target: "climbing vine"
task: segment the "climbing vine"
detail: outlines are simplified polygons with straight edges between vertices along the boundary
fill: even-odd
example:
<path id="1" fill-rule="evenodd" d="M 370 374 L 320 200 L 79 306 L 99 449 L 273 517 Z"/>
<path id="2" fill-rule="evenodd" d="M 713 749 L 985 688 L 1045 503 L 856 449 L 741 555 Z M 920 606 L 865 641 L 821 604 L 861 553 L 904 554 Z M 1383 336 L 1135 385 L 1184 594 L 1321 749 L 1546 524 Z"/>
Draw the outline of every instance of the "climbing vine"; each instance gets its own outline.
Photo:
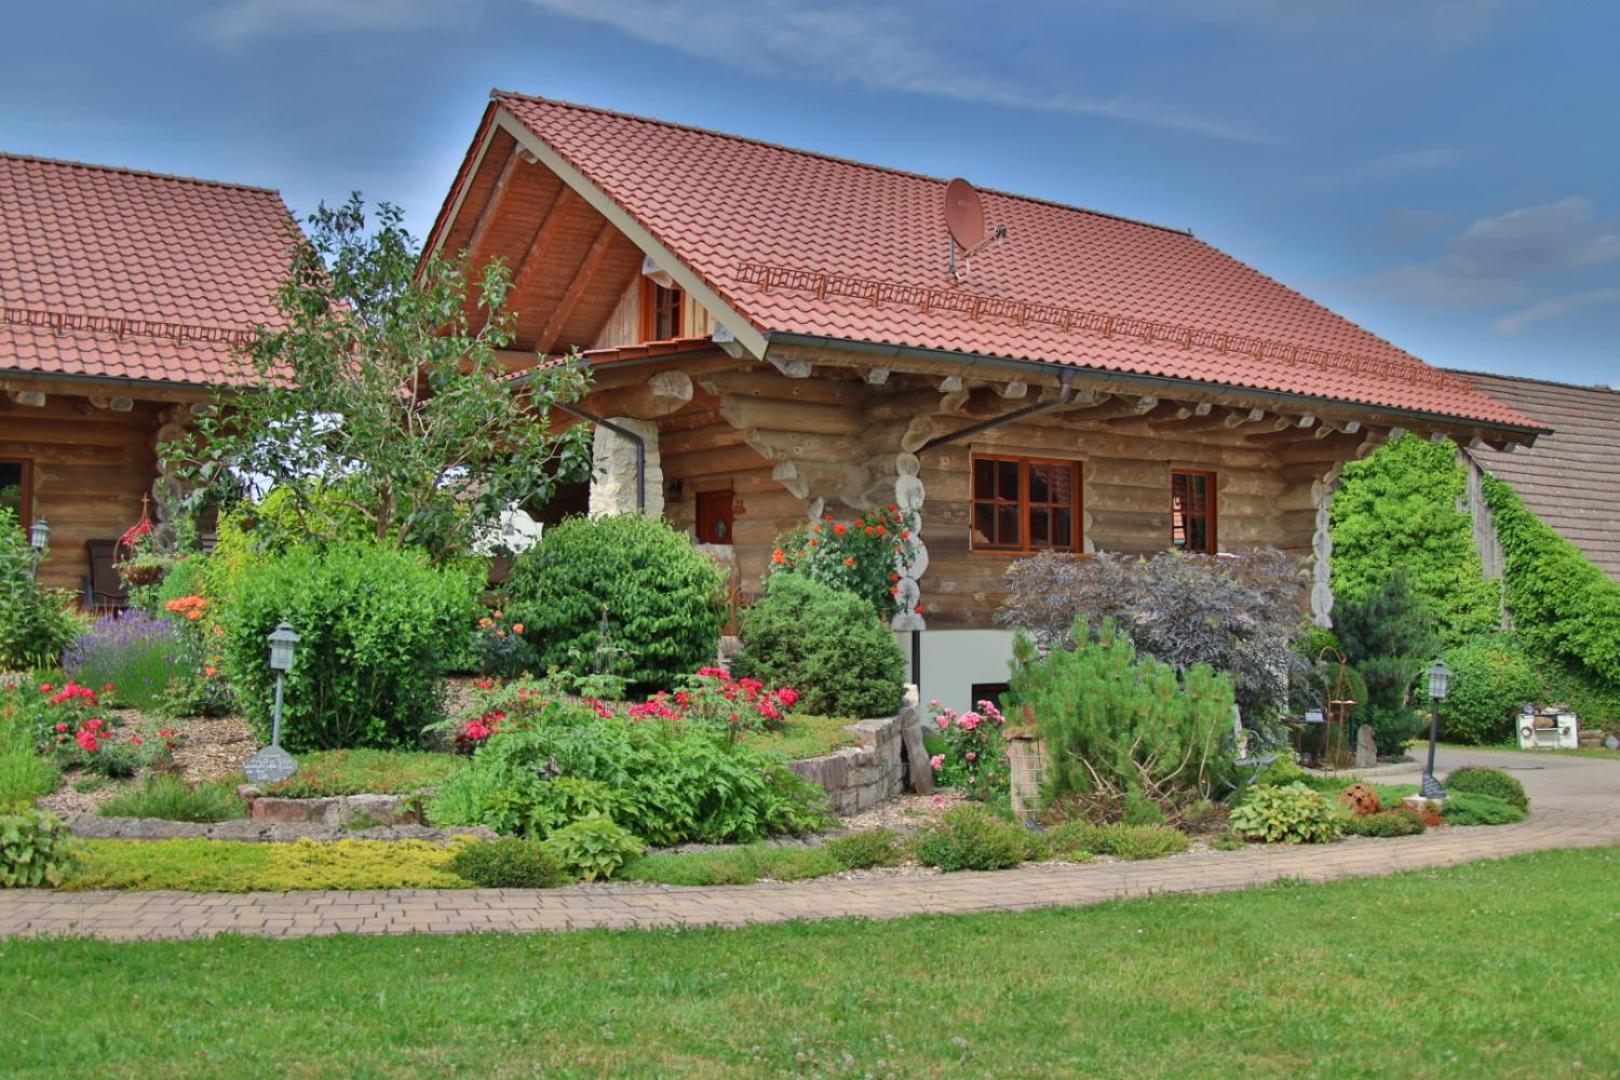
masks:
<path id="1" fill-rule="evenodd" d="M 1397 569 L 1405 570 L 1409 586 L 1447 644 L 1456 644 L 1497 627 L 1499 620 L 1499 586 L 1484 579 L 1482 563 L 1473 542 L 1471 520 L 1463 505 L 1467 479 L 1452 442 L 1435 443 L 1405 434 L 1366 459 L 1347 463 L 1332 504 L 1333 588 L 1336 596 L 1353 602 L 1373 594 Z"/>

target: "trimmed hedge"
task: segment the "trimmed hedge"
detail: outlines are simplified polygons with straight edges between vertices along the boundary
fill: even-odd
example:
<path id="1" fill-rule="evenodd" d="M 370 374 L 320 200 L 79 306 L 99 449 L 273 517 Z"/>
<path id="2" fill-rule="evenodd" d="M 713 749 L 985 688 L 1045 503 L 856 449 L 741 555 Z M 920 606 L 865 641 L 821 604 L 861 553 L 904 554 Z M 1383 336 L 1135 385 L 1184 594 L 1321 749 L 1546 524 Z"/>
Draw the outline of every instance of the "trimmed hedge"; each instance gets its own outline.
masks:
<path id="1" fill-rule="evenodd" d="M 1511 740 L 1515 727 L 1515 719 L 1524 703 L 1537 701 L 1543 694 L 1543 684 L 1516 640 L 1506 635 L 1492 635 L 1449 650 L 1443 656 L 1452 671 L 1451 691 L 1442 709 L 1443 735 L 1450 741 L 1475 744 L 1496 744 Z"/>

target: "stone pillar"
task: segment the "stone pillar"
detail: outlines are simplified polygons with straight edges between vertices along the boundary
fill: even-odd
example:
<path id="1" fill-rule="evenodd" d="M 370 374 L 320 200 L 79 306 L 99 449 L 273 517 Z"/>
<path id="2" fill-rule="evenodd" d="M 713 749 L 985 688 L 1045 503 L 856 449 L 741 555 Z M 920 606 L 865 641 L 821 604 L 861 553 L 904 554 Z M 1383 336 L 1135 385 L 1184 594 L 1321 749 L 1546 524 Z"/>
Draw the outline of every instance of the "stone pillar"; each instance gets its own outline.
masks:
<path id="1" fill-rule="evenodd" d="M 924 486 L 919 476 L 920 464 L 915 454 L 903 452 L 895 457 L 894 501 L 903 512 L 915 514 L 912 542 L 906 555 L 896 556 L 895 571 L 899 576 L 896 597 L 898 611 L 891 617 L 891 629 L 920 631 L 926 628 L 926 618 L 914 610 L 921 601 L 920 579 L 926 571 L 929 562 L 927 549 L 922 534 L 923 523 L 921 514 L 925 496 Z"/>
<path id="2" fill-rule="evenodd" d="M 593 517 L 637 512 L 637 447 L 633 441 L 599 424 L 594 432 L 592 478 L 589 495 L 588 513 Z M 663 477 L 658 446 L 658 430 L 655 424 L 631 418 L 613 417 L 612 423 L 642 436 L 645 447 L 645 516 L 660 517 L 664 508 Z"/>
<path id="3" fill-rule="evenodd" d="M 1340 465 L 1335 465 L 1324 477 L 1312 483 L 1311 496 L 1315 514 L 1312 548 L 1310 607 L 1313 624 L 1324 628 L 1332 626 L 1331 613 L 1334 601 L 1331 585 L 1331 562 L 1332 546 L 1331 523 L 1331 504 L 1340 474 Z"/>

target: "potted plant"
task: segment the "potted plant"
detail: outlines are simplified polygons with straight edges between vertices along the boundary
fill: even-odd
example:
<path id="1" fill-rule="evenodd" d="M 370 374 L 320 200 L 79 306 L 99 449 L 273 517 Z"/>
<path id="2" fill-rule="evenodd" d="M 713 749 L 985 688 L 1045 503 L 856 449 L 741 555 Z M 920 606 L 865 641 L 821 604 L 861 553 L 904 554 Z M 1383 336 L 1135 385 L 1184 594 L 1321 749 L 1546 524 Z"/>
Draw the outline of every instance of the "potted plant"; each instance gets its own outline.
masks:
<path id="1" fill-rule="evenodd" d="M 170 567 L 173 559 L 158 550 L 156 538 L 151 521 L 146 512 L 146 500 L 144 499 L 141 519 L 121 535 L 115 549 L 116 568 L 123 581 L 129 586 L 149 586 L 160 580 Z"/>

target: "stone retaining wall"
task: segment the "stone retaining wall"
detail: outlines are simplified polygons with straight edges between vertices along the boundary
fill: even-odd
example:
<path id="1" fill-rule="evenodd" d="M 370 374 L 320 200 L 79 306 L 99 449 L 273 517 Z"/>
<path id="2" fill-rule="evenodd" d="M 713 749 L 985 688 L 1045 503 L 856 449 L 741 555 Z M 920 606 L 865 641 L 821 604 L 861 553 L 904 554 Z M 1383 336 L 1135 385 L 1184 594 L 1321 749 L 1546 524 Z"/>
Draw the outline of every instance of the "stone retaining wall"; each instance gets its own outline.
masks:
<path id="1" fill-rule="evenodd" d="M 280 823 L 243 819 L 214 823 L 190 823 L 148 818 L 107 817 L 89 814 L 67 814 L 62 818 L 73 835 L 88 839 L 160 840 L 171 839 L 203 839 L 260 842 L 287 842 L 305 839 L 326 841 L 350 839 L 377 840 L 420 840 L 446 842 L 454 837 L 463 835 L 495 840 L 496 834 L 485 826 L 441 829 L 417 825 L 398 825 L 356 829 L 335 825 L 304 823 Z"/>
<path id="2" fill-rule="evenodd" d="M 908 726 L 916 726 L 918 713 L 915 704 L 909 702 L 896 716 L 858 721 L 844 728 L 856 736 L 861 745 L 842 749 L 831 754 L 792 762 L 789 767 L 797 774 L 822 786 L 828 793 L 830 806 L 838 814 L 851 814 L 868 809 L 901 794 L 905 788 L 906 766 L 902 758 L 903 733 Z"/>

